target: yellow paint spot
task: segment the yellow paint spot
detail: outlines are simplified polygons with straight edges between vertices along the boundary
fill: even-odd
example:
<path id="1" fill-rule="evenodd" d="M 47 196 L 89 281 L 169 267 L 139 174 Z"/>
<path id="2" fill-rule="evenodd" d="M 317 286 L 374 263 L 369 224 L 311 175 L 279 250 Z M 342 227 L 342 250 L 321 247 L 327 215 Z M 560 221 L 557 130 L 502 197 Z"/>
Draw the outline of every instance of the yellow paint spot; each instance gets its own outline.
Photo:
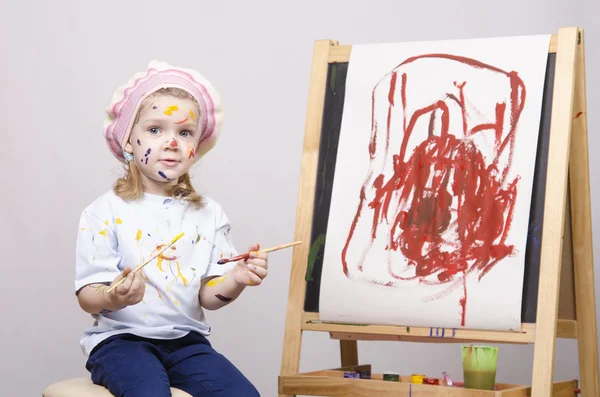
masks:
<path id="1" fill-rule="evenodd" d="M 109 225 L 109 221 L 107 220 L 106 219 L 105 224 L 108 226 Z"/>
<path id="2" fill-rule="evenodd" d="M 85 231 L 85 228 L 83 227 L 82 226 L 81 231 Z"/>
<path id="3" fill-rule="evenodd" d="M 143 318 L 146 318 L 146 313 L 144 313 L 143 316 Z"/>
<path id="4" fill-rule="evenodd" d="M 223 283 L 226 277 L 227 276 L 223 276 L 215 278 L 214 278 L 207 282 L 206 286 L 214 286 Z"/>
<path id="5" fill-rule="evenodd" d="M 191 118 L 194 119 L 195 119 L 195 116 L 193 111 L 191 109 L 189 113 Z"/>
<path id="6" fill-rule="evenodd" d="M 171 240 L 170 244 L 172 244 L 184 235 L 184 232 L 181 232 L 180 234 L 175 237 Z"/>
<path id="7" fill-rule="evenodd" d="M 164 258 L 162 254 L 159 254 L 159 255 L 157 259 L 157 266 L 160 271 L 165 271 L 162 268 L 162 264 L 163 258 Z"/>
<path id="8" fill-rule="evenodd" d="M 108 236 L 107 235 L 106 229 L 103 230 L 97 233 L 104 236 Z"/>
<path id="9" fill-rule="evenodd" d="M 141 239 L 142 235 L 142 231 L 138 229 L 136 236 L 136 241 L 139 241 Z"/>
<path id="10" fill-rule="evenodd" d="M 178 304 L 180 303 L 176 300 L 173 301 L 176 306 L 180 305 Z"/>
<path id="11" fill-rule="evenodd" d="M 171 116 L 173 111 L 176 111 L 180 109 L 175 105 L 172 105 L 168 107 L 167 108 L 164 112 L 165 115 L 167 115 Z"/>
<path id="12" fill-rule="evenodd" d="M 186 285 L 187 287 L 187 280 L 183 275 L 181 272 L 181 270 L 178 261 L 176 261 L 177 271 L 177 276 L 180 277 L 185 287 Z"/>
<path id="13" fill-rule="evenodd" d="M 116 218 L 116 224 L 122 224 L 122 222 L 121 218 Z"/>

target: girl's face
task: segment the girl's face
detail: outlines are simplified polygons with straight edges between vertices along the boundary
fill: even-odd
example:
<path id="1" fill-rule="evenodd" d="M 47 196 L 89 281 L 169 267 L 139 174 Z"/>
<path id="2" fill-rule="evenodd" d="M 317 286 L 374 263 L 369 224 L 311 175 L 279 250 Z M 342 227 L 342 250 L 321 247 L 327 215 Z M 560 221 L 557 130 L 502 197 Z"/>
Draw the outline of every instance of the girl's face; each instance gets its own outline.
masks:
<path id="1" fill-rule="evenodd" d="M 125 147 L 126 151 L 133 153 L 135 162 L 142 174 L 145 190 L 149 193 L 162 194 L 166 186 L 176 183 L 178 178 L 188 172 L 194 161 L 195 153 L 200 137 L 198 129 L 198 107 L 194 101 L 166 95 L 161 95 L 148 100 L 144 107 L 140 110 L 138 122 L 134 126 L 130 136 L 130 140 Z"/>

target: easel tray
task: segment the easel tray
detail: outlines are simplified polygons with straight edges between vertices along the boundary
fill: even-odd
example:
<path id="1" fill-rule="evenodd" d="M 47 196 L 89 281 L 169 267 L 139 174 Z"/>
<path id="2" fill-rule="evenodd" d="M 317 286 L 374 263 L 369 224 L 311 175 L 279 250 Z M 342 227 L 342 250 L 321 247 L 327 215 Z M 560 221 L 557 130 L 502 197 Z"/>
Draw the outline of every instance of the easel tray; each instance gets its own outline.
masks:
<path id="1" fill-rule="evenodd" d="M 371 373 L 371 379 L 344 378 L 344 371 L 370 369 L 370 365 L 363 365 L 354 367 L 325 370 L 301 373 L 293 375 L 283 375 L 279 377 L 279 393 L 283 395 L 293 395 L 330 396 L 365 397 L 386 397 L 390 396 L 403 397 L 527 397 L 531 395 L 531 387 L 526 385 L 506 384 L 496 384 L 498 390 L 491 391 L 468 389 L 456 387 L 421 384 L 411 384 L 409 376 L 400 376 L 398 381 L 391 381 L 383 380 L 383 374 Z M 577 397 L 579 383 L 575 380 L 554 383 L 552 397 Z"/>

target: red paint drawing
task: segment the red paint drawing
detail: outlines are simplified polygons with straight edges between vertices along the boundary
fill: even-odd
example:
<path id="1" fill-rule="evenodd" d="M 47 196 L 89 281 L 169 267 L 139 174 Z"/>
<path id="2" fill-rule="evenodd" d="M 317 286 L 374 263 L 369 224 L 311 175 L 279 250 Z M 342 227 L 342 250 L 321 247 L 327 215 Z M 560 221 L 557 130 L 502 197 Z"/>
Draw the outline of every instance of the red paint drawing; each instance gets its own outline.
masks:
<path id="1" fill-rule="evenodd" d="M 517 72 L 503 70 L 473 59 L 440 53 L 421 55 L 406 59 L 376 84 L 372 92 L 371 136 L 368 147 L 364 147 L 364 156 L 369 156 L 369 169 L 358 194 L 358 202 L 341 255 L 343 273 L 350 278 L 360 278 L 361 273 L 382 274 L 381 270 L 368 272 L 367 266 L 385 267 L 386 277 L 370 277 L 369 283 L 399 288 L 405 280 L 416 280 L 425 285 L 448 285 L 446 289 L 431 298 L 438 299 L 458 289 L 463 291 L 456 309 L 463 327 L 468 306 L 467 278 L 476 277 L 480 280 L 496 267 L 503 266 L 503 259 L 517 254 L 516 247 L 508 242 L 521 176 L 511 171 L 515 145 L 518 140 L 517 129 L 526 99 L 526 87 Z M 368 259 L 373 250 L 386 251 L 387 263 L 370 263 Z M 444 77 L 437 77 L 435 89 L 431 89 L 432 70 L 445 70 Z"/>

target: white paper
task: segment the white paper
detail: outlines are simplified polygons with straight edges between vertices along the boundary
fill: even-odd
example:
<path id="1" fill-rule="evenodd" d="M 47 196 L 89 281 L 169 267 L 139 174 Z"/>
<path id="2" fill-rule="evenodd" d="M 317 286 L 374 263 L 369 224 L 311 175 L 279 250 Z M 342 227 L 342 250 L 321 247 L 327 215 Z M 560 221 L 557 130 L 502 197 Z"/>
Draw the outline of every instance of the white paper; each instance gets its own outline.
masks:
<path id="1" fill-rule="evenodd" d="M 525 249 L 546 65 L 550 35 L 516 37 L 353 46 L 346 83 L 346 92 L 323 263 L 319 309 L 321 321 L 434 327 L 508 330 L 520 328 Z M 475 262 L 487 266 L 499 258 L 481 280 Z M 377 207 L 383 215 L 375 223 L 376 236 L 370 244 Z M 468 268 L 467 277 L 461 270 L 448 277 L 448 269 Z M 507 229 L 508 208 L 513 208 L 512 225 Z M 490 232 L 499 230 L 505 233 L 504 242 Z M 352 229 L 359 206 L 363 210 Z M 386 211 L 382 211 L 386 197 L 390 198 Z M 511 162 L 510 137 L 514 137 Z M 432 120 L 430 105 L 437 109 Z M 360 201 L 362 185 L 365 200 Z M 439 284 L 440 277 L 450 280 Z M 415 279 L 417 266 L 421 276 Z"/>

